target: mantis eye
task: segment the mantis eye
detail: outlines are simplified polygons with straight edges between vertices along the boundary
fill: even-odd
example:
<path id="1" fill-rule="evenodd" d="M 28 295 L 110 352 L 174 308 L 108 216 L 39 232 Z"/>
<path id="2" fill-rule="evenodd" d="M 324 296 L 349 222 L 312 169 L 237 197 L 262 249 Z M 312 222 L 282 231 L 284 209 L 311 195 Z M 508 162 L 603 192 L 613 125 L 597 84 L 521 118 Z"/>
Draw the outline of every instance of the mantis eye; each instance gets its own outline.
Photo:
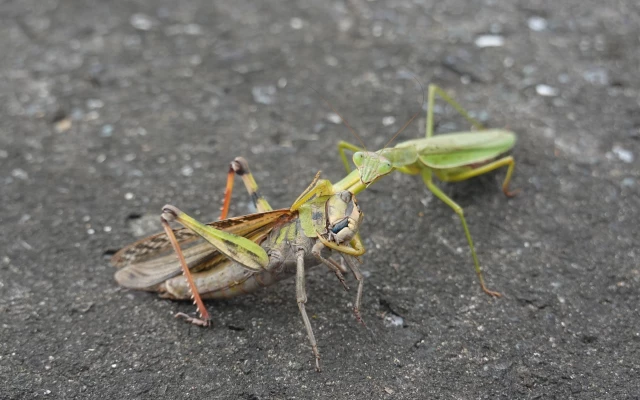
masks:
<path id="1" fill-rule="evenodd" d="M 383 175 L 387 174 L 392 171 L 392 166 L 390 162 L 388 161 L 384 161 L 386 162 L 381 163 L 378 169 L 378 173 L 381 175 Z"/>
<path id="2" fill-rule="evenodd" d="M 356 166 L 356 167 L 360 167 L 363 163 L 364 158 L 364 154 L 361 152 L 355 152 L 353 156 L 353 161 Z"/>

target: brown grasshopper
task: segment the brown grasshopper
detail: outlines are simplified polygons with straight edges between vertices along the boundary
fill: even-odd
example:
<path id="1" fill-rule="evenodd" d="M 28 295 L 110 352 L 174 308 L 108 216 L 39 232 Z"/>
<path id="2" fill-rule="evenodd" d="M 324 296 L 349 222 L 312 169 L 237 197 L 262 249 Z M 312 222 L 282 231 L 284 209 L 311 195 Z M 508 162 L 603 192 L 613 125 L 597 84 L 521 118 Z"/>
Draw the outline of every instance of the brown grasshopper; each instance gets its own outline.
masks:
<path id="1" fill-rule="evenodd" d="M 193 299 L 201 318 L 193 318 L 181 313 L 176 314 L 195 324 L 206 326 L 210 324 L 210 316 L 201 298 L 214 299 L 228 298 L 251 292 L 292 276 L 296 275 L 296 298 L 316 361 L 316 369 L 320 372 L 319 351 L 306 310 L 305 268 L 323 264 L 333 271 L 347 290 L 343 275 L 347 269 L 327 256 L 332 249 L 341 255 L 358 282 L 354 312 L 358 321 L 362 322 L 360 312 L 363 284 L 363 276 L 359 270 L 357 257 L 365 252 L 357 231 L 363 217 L 354 195 L 346 190 L 325 196 L 322 189 L 328 181 L 319 180 L 319 172 L 311 184 L 289 209 L 273 210 L 266 200 L 258 194 L 258 188 L 245 159 L 238 157 L 230 165 L 220 221 L 204 225 L 172 205 L 163 206 L 161 221 L 165 232 L 142 239 L 122 249 L 112 257 L 111 263 L 120 269 L 115 274 L 116 282 L 127 288 L 159 292 L 163 297 L 180 300 Z M 235 174 L 241 176 L 259 213 L 227 219 Z M 172 220 L 180 223 L 185 228 L 174 230 L 168 225 Z M 176 255 L 171 254 L 172 247 Z"/>

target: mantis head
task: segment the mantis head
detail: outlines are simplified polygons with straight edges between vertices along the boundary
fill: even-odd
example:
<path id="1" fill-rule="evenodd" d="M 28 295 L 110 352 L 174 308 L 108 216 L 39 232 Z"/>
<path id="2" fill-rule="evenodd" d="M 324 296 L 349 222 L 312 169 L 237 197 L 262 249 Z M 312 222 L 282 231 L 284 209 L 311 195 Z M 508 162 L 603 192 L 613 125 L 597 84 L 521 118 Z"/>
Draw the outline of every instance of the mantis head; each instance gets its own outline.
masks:
<path id="1" fill-rule="evenodd" d="M 387 158 L 376 152 L 360 151 L 353 154 L 353 161 L 360 174 L 360 179 L 362 183 L 368 186 L 381 177 L 390 173 L 393 169 L 391 162 Z"/>

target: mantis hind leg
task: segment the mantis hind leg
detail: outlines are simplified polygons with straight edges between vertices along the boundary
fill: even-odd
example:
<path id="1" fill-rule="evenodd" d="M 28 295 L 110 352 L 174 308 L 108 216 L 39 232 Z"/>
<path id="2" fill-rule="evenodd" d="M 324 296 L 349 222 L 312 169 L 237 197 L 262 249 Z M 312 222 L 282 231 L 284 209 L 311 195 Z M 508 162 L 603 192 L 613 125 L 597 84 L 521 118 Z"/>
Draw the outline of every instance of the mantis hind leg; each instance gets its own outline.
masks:
<path id="1" fill-rule="evenodd" d="M 512 191 L 509 190 L 509 185 L 515 166 L 515 159 L 511 156 L 507 156 L 475 168 L 468 169 L 461 172 L 447 173 L 446 170 L 434 170 L 437 177 L 441 180 L 447 182 L 456 182 L 466 180 L 484 174 L 502 167 L 507 166 L 507 172 L 502 185 L 502 190 L 507 197 L 513 197 L 519 193 L 521 189 L 516 189 Z"/>
<path id="2" fill-rule="evenodd" d="M 484 129 L 483 125 L 478 121 L 469 115 L 467 111 L 458 103 L 454 100 L 441 88 L 434 84 L 430 84 L 428 87 L 428 105 L 427 110 L 426 133 L 426 138 L 433 136 L 433 129 L 434 125 L 433 116 L 435 97 L 437 95 L 451 106 L 477 129 Z"/>
<path id="3" fill-rule="evenodd" d="M 264 197 L 259 193 L 258 186 L 249 168 L 247 160 L 242 157 L 236 157 L 230 164 L 226 184 L 223 203 L 219 220 L 226 219 L 228 214 L 234 182 L 235 175 L 239 175 L 242 179 L 255 207 L 258 212 L 272 211 L 272 208 Z"/>
<path id="4" fill-rule="evenodd" d="M 345 153 L 345 149 L 354 152 L 363 151 L 364 149 L 350 143 L 343 141 L 339 141 L 337 147 L 341 158 L 346 170 L 348 173 L 352 171 L 349 161 Z"/>
<path id="5" fill-rule="evenodd" d="M 501 294 L 497 292 L 489 290 L 486 286 L 482 272 L 475 250 L 471 235 L 464 217 L 464 213 L 462 208 L 444 193 L 433 183 L 431 171 L 430 169 L 425 169 L 422 173 L 423 180 L 429 190 L 437 197 L 453 209 L 453 210 L 459 217 L 469 245 L 474 264 L 474 267 L 480 283 L 482 290 L 489 295 L 495 297 L 501 297 Z"/>

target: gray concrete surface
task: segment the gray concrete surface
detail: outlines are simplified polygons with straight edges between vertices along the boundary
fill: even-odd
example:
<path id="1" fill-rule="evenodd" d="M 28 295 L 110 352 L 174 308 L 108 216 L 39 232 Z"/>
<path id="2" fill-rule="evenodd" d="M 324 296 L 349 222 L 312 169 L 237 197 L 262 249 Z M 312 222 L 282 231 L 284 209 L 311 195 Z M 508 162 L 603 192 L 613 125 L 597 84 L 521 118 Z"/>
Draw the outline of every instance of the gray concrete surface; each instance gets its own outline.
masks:
<path id="1" fill-rule="evenodd" d="M 640 8 L 635 0 L 494 1 L 370 1 L 300 2 L 120 1 L 33 0 L 0 2 L 0 149 L 2 222 L 0 272 L 0 398 L 49 398 L 364 399 L 639 399 L 640 343 L 638 240 L 640 140 Z M 324 94 L 373 149 L 383 145 L 420 106 L 421 93 L 410 74 L 425 83 L 438 83 L 492 127 L 508 127 L 520 135 L 514 154 L 518 162 L 513 183 L 524 190 L 516 199 L 505 199 L 499 188 L 503 171 L 464 183 L 440 185 L 465 209 L 489 285 L 506 295 L 495 301 L 480 292 L 457 216 L 428 192 L 418 178 L 394 174 L 358 197 L 366 215 L 362 232 L 368 248 L 363 267 L 367 274 L 363 313 L 368 329 L 358 326 L 349 308 L 353 298 L 322 268 L 308 273 L 309 308 L 323 358 L 324 373 L 316 373 L 295 300 L 292 280 L 247 297 L 207 303 L 215 318 L 214 329 L 198 329 L 171 318 L 176 311 L 191 312 L 192 306 L 117 287 L 107 255 L 154 229 L 162 204 L 173 203 L 204 220 L 216 219 L 228 163 L 236 154 L 248 157 L 264 193 L 276 207 L 288 206 L 320 169 L 333 181 L 344 175 L 335 147 L 338 140 L 355 140 L 310 87 Z M 468 128 L 450 109 L 438 107 L 438 132 Z M 402 133 L 400 140 L 423 135 L 423 117 Z M 233 213 L 248 213 L 247 196 L 237 191 Z"/>

